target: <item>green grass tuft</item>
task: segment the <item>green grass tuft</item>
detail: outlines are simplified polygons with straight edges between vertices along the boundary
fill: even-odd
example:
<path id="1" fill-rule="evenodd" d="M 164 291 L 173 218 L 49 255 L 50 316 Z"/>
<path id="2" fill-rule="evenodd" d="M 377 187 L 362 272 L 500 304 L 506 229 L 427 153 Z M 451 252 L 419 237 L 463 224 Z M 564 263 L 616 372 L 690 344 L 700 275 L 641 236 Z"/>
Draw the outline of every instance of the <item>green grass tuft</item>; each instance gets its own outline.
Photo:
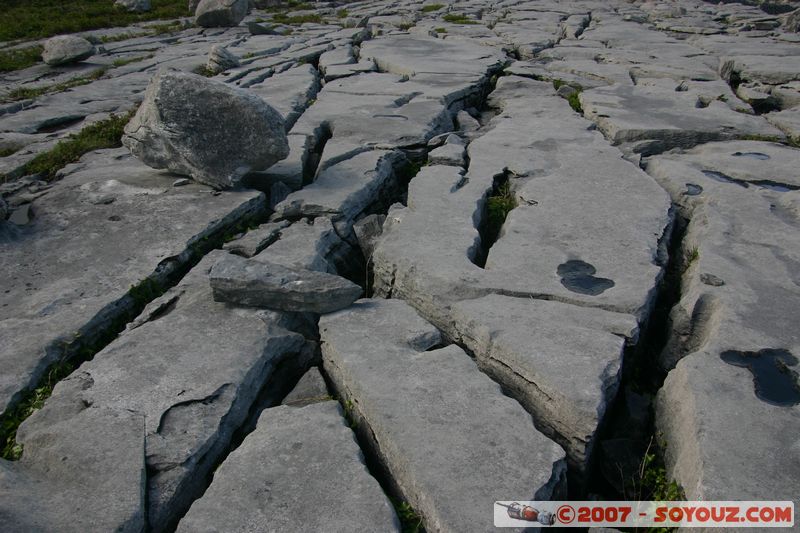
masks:
<path id="1" fill-rule="evenodd" d="M 500 231 L 504 223 L 509 212 L 517 206 L 516 196 L 511 189 L 510 183 L 507 181 L 498 188 L 495 194 L 487 198 L 487 233 L 492 237 L 496 238 Z"/>
<path id="2" fill-rule="evenodd" d="M 584 113 L 582 108 L 579 97 L 580 91 L 576 91 L 568 96 L 567 100 L 572 109 L 578 113 Z"/>
<path id="3" fill-rule="evenodd" d="M 216 75 L 216 72 L 208 68 L 207 65 L 201 65 L 191 70 L 193 73 L 201 76 L 208 77 L 212 77 Z"/>
<path id="4" fill-rule="evenodd" d="M 444 21 L 455 24 L 478 24 L 478 22 L 469 18 L 463 14 L 457 14 L 449 13 L 441 17 Z"/>
<path id="5" fill-rule="evenodd" d="M 435 32 L 440 34 L 445 33 L 447 33 L 447 29 L 443 27 L 438 27 L 434 29 Z"/>
<path id="6" fill-rule="evenodd" d="M 112 64 L 115 67 L 121 67 L 130 64 L 153 58 L 155 56 L 151 53 L 150 55 L 140 56 L 129 58 L 122 58 L 114 60 Z"/>
<path id="7" fill-rule="evenodd" d="M 59 34 L 72 33 L 103 28 L 126 26 L 134 23 L 160 19 L 170 19 L 189 16 L 188 3 L 184 0 L 152 0 L 152 9 L 144 13 L 132 13 L 114 6 L 113 0 L 3 0 L 3 16 L 0 20 L 0 41 L 44 38 Z"/>
<path id="8" fill-rule="evenodd" d="M 421 517 L 417 512 L 408 502 L 395 498 L 389 498 L 394 507 L 401 524 L 401 529 L 403 533 L 419 533 L 423 530 Z"/>
<path id="9" fill-rule="evenodd" d="M 12 90 L 3 98 L 2 102 L 9 102 L 35 98 L 47 94 L 61 92 L 76 87 L 88 84 L 95 80 L 99 79 L 107 73 L 109 67 L 102 67 L 85 76 L 77 77 L 61 83 L 56 84 L 30 88 L 26 87 L 21 87 Z"/>
<path id="10" fill-rule="evenodd" d="M 422 7 L 421 12 L 426 13 L 437 11 L 443 8 L 445 4 L 430 4 Z"/>
<path id="11" fill-rule="evenodd" d="M 7 72 L 24 69 L 34 65 L 42 60 L 41 55 L 43 50 L 43 46 L 33 46 L 24 48 L 6 51 L 0 51 L 0 72 Z"/>
<path id="12" fill-rule="evenodd" d="M 348 17 L 349 15 L 349 13 L 347 9 L 339 9 L 336 14 L 337 18 L 343 19 Z"/>
<path id="13" fill-rule="evenodd" d="M 125 115 L 111 115 L 108 119 L 93 124 L 61 141 L 52 149 L 37 156 L 25 166 L 24 174 L 42 174 L 44 180 L 51 181 L 56 177 L 56 172 L 68 164 L 76 162 L 86 153 L 98 149 L 119 147 L 125 126 L 133 115 L 132 112 Z"/>

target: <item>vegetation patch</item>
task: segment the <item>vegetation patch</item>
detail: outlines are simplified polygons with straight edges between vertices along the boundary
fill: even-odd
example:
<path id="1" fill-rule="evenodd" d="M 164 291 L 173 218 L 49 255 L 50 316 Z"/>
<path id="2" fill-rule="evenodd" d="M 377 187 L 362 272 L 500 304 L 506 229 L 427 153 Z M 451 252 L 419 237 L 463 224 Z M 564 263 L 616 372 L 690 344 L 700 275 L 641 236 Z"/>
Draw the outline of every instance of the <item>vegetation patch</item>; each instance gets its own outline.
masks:
<path id="1" fill-rule="evenodd" d="M 443 27 L 438 27 L 434 29 L 435 32 L 440 34 L 447 33 L 447 29 Z"/>
<path id="2" fill-rule="evenodd" d="M 99 79 L 107 73 L 109 67 L 102 67 L 85 76 L 77 77 L 61 83 L 37 87 L 21 87 L 12 90 L 3 98 L 3 102 L 10 102 L 34 98 L 47 94 L 61 92 L 76 87 L 88 84 L 95 80 Z"/>
<path id="3" fill-rule="evenodd" d="M 437 11 L 443 8 L 445 4 L 440 4 L 436 3 L 438 4 L 429 4 L 422 7 L 421 12 L 426 13 Z"/>
<path id="4" fill-rule="evenodd" d="M 486 230 L 491 242 L 495 241 L 504 223 L 509 212 L 517 206 L 517 200 L 509 182 L 506 181 L 501 184 L 493 195 L 488 197 L 486 210 L 487 221 Z"/>
<path id="5" fill-rule="evenodd" d="M 144 13 L 133 13 L 114 5 L 114 0 L 3 0 L 3 16 L 0 20 L 0 41 L 10 41 L 18 39 L 34 39 L 50 37 L 57 34 L 74 33 L 95 29 L 124 26 L 139 22 L 162 19 L 171 19 L 190 16 L 187 0 L 151 0 L 152 9 Z"/>
<path id="6" fill-rule="evenodd" d="M 26 165 L 23 174 L 40 174 L 45 181 L 55 180 L 56 172 L 68 164 L 77 162 L 81 156 L 91 151 L 99 149 L 120 147 L 124 128 L 135 112 L 131 112 L 124 115 L 112 115 L 107 119 L 93 124 L 57 143 L 54 148 L 37 156 Z"/>
<path id="7" fill-rule="evenodd" d="M 192 72 L 201 76 L 208 77 L 213 77 L 217 73 L 210 69 L 205 64 L 197 67 L 192 70 Z"/>
<path id="8" fill-rule="evenodd" d="M 27 68 L 41 61 L 41 56 L 43 49 L 42 45 L 23 48 L 5 51 L 0 51 L 0 72 L 8 72 Z"/>
<path id="9" fill-rule="evenodd" d="M 455 24 L 478 24 L 478 22 L 469 18 L 463 14 L 457 14 L 449 13 L 441 17 L 444 21 Z"/>
<path id="10" fill-rule="evenodd" d="M 403 533 L 419 533 L 424 531 L 422 524 L 422 518 L 412 506 L 408 502 L 395 498 L 389 498 L 394 507 L 401 524 L 401 529 Z"/>
<path id="11" fill-rule="evenodd" d="M 347 9 L 339 9 L 336 14 L 337 18 L 343 19 L 348 17 L 349 15 L 349 13 Z"/>
<path id="12" fill-rule="evenodd" d="M 130 64 L 153 58 L 155 56 L 152 54 L 148 55 L 129 58 L 122 58 L 114 60 L 112 63 L 114 67 L 121 67 Z"/>

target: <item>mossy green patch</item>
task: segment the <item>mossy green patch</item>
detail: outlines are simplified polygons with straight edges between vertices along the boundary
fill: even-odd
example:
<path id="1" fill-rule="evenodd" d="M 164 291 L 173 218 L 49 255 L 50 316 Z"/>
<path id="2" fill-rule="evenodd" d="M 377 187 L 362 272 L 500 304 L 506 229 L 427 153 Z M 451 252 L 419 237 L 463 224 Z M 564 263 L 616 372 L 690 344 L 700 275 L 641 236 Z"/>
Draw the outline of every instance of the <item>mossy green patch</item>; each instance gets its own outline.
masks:
<path id="1" fill-rule="evenodd" d="M 438 4 L 429 4 L 422 7 L 421 12 L 426 13 L 437 11 L 443 8 L 445 4 L 440 4 L 436 3 Z"/>
<path id="2" fill-rule="evenodd" d="M 68 164 L 76 162 L 86 153 L 98 149 L 119 147 L 125 126 L 133 115 L 133 112 L 123 115 L 112 115 L 107 119 L 93 124 L 61 141 L 51 150 L 38 155 L 25 166 L 24 174 L 41 174 L 43 179 L 51 181 L 55 178 L 56 172 Z"/>
<path id="3" fill-rule="evenodd" d="M 509 182 L 505 181 L 498 188 L 496 192 L 487 198 L 486 213 L 487 219 L 486 226 L 486 230 L 490 240 L 494 243 L 504 223 L 509 212 L 518 206 L 516 196 L 512 190 Z"/>
<path id="4" fill-rule="evenodd" d="M 448 13 L 443 16 L 442 19 L 447 22 L 455 24 L 478 24 L 478 22 L 469 18 L 465 14 L 460 14 Z"/>
<path id="5" fill-rule="evenodd" d="M 124 26 L 139 22 L 162 19 L 170 19 L 189 16 L 188 3 L 184 0 L 151 0 L 152 9 L 144 13 L 132 13 L 114 5 L 114 0 L 3 0 L 3 16 L 0 20 L 0 41 L 44 38 L 59 34 L 74 33 L 95 29 Z"/>
<path id="6" fill-rule="evenodd" d="M 401 524 L 401 529 L 403 533 L 419 533 L 423 530 L 422 519 L 418 512 L 407 502 L 397 498 L 389 498 L 394 507 Z"/>
<path id="7" fill-rule="evenodd" d="M 88 84 L 104 76 L 108 72 L 108 67 L 102 67 L 87 75 L 74 78 L 65 82 L 37 87 L 21 87 L 12 90 L 1 100 L 4 102 L 10 102 L 34 98 L 47 94 L 61 92 L 76 87 Z"/>
<path id="8" fill-rule="evenodd" d="M 28 47 L 4 51 L 0 51 L 0 72 L 7 72 L 24 69 L 34 65 L 42 60 L 41 56 L 43 49 L 41 46 Z"/>
<path id="9" fill-rule="evenodd" d="M 324 23 L 322 17 L 318 14 L 314 13 L 308 14 L 290 16 L 285 13 L 277 13 L 273 15 L 272 21 L 278 23 L 288 25 L 300 25 L 306 23 L 313 23 L 320 24 Z"/>

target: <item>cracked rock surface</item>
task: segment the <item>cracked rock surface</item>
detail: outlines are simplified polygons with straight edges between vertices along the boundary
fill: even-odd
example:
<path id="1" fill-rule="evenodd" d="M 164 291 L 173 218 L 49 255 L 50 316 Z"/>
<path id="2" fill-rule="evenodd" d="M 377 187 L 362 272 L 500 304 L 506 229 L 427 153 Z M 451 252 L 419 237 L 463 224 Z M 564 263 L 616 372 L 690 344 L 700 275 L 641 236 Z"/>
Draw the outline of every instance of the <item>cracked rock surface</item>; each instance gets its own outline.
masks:
<path id="1" fill-rule="evenodd" d="M 491 531 L 494 500 L 627 500 L 639 485 L 645 455 L 654 474 L 678 484 L 688 500 L 795 500 L 800 480 L 800 172 L 800 86 L 797 11 L 773 15 L 774 3 L 637 0 L 455 0 L 441 3 L 392 0 L 314 2 L 191 0 L 187 18 L 59 36 L 84 47 L 20 70 L 0 73 L 0 360 L 0 524 L 15 531 L 399 531 L 422 527 L 426 531 Z M 121 147 L 89 150 L 44 173 L 37 165 L 63 150 L 59 143 L 131 112 Z M 14 43 L 0 43 L 0 52 L 41 43 Z"/>

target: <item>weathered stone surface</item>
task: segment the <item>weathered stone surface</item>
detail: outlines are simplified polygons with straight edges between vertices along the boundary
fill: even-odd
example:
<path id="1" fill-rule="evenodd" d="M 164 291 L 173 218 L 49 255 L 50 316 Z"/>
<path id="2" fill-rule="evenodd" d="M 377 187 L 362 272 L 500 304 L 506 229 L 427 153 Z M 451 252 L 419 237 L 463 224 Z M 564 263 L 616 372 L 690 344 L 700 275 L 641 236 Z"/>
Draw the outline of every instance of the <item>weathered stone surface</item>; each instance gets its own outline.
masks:
<path id="1" fill-rule="evenodd" d="M 280 238 L 281 231 L 290 224 L 286 221 L 275 223 L 268 223 L 260 225 L 259 227 L 249 231 L 241 237 L 230 242 L 224 244 L 223 248 L 234 254 L 246 257 L 252 257 Z"/>
<path id="2" fill-rule="evenodd" d="M 152 80 L 145 94 L 144 102 L 125 130 L 123 144 L 147 165 L 190 176 L 197 181 L 219 188 L 228 188 L 236 185 L 250 170 L 262 170 L 289 155 L 283 120 L 279 113 L 258 97 L 227 85 L 196 75 L 173 71 L 160 71 Z M 219 117 L 225 117 L 224 126 L 220 127 Z"/>
<path id="3" fill-rule="evenodd" d="M 312 217 L 325 216 L 330 218 L 340 235 L 347 236 L 352 232 L 352 225 L 359 216 L 380 205 L 396 194 L 399 187 L 398 171 L 406 164 L 406 158 L 398 151 L 371 150 L 359 154 L 323 169 L 312 184 L 290 195 L 282 202 L 276 206 L 274 218 L 295 218 L 305 216 Z"/>
<path id="4" fill-rule="evenodd" d="M 772 124 L 786 134 L 786 137 L 795 143 L 800 143 L 800 107 L 793 108 L 767 114 L 766 119 Z"/>
<path id="5" fill-rule="evenodd" d="M 295 407 L 303 407 L 310 404 L 323 402 L 331 399 L 327 386 L 318 368 L 313 366 L 300 380 L 295 387 L 284 399 L 280 404 Z"/>
<path id="6" fill-rule="evenodd" d="M 440 343 L 440 332 L 419 317 L 410 306 L 400 300 L 366 300 L 358 302 L 350 309 L 322 317 L 320 324 L 324 367 L 340 395 L 348 401 L 359 428 L 372 442 L 401 493 L 422 516 L 426 529 L 436 531 L 460 531 L 492 528 L 492 515 L 478 502 L 499 500 L 502 494 L 515 494 L 518 498 L 547 499 L 558 496 L 564 474 L 564 451 L 536 430 L 531 420 L 519 404 L 503 395 L 499 387 L 479 371 L 467 355 L 456 346 L 426 351 Z"/>
<path id="7" fill-rule="evenodd" d="M 334 274 L 348 272 L 348 262 L 354 253 L 350 245 L 341 239 L 329 219 L 325 217 L 318 217 L 313 220 L 302 219 L 281 231 L 280 238 L 266 249 L 254 257 L 255 260 L 270 263 L 276 263 L 292 269 L 303 269 Z"/>
<path id="8" fill-rule="evenodd" d="M 123 409 L 112 409 L 73 402 L 55 409 L 49 408 L 37 413 L 20 428 L 17 438 L 25 446 L 22 458 L 19 462 L 0 461 L 0 515 L 5 530 L 12 531 L 61 531 L 70 532 L 105 531 L 136 532 L 145 530 L 145 420 L 141 413 L 133 413 Z M 71 386 L 68 382 L 57 387 L 57 394 Z"/>
<path id="9" fill-rule="evenodd" d="M 312 65 L 300 65 L 273 76 L 260 83 L 249 86 L 249 90 L 260 96 L 278 111 L 285 119 L 285 127 L 288 132 L 310 103 L 316 96 L 320 88 L 319 74 Z"/>
<path id="10" fill-rule="evenodd" d="M 580 101 L 586 116 L 596 123 L 610 141 L 616 144 L 646 140 L 658 140 L 666 147 L 690 147 L 703 142 L 740 138 L 753 135 L 783 137 L 782 132 L 768 123 L 764 118 L 735 111 L 740 104 L 727 86 L 718 82 L 684 82 L 686 90 L 676 91 L 673 80 L 652 80 L 648 85 L 627 86 L 621 85 L 591 89 L 580 94 Z M 653 109 L 658 109 L 658 113 L 653 113 Z"/>
<path id="11" fill-rule="evenodd" d="M 235 26 L 239 24 L 246 15 L 249 8 L 248 0 L 201 0 L 197 5 L 194 12 L 195 16 L 195 23 L 199 26 L 211 28 L 212 27 L 218 27 Z"/>
<path id="12" fill-rule="evenodd" d="M 50 38 L 45 44 L 42 56 L 43 61 L 48 65 L 55 66 L 81 61 L 90 57 L 95 53 L 95 47 L 87 40 L 77 36 L 67 35 L 63 35 Z"/>
<path id="13" fill-rule="evenodd" d="M 792 208 L 799 185 L 795 173 L 785 173 L 799 151 L 772 143 L 742 142 L 700 147 L 685 154 L 677 153 L 651 158 L 646 162 L 647 171 L 663 184 L 689 223 L 682 247 L 683 268 L 681 298 L 671 312 L 672 333 L 661 359 L 664 366 L 672 369 L 657 399 L 657 426 L 667 443 L 667 470 L 685 489 L 688 498 L 711 499 L 725 496 L 745 500 L 765 491 L 789 495 L 800 472 L 795 452 L 797 427 L 800 422 L 800 384 L 797 377 L 797 357 L 800 347 L 794 326 L 800 306 L 798 275 L 800 240 L 798 210 Z M 745 426 L 754 429 L 743 439 L 738 428 Z M 764 453 L 769 449 L 785 450 L 778 454 Z"/>
<path id="14" fill-rule="evenodd" d="M 134 300 L 128 294 L 130 288 L 149 277 L 162 284 L 189 260 L 192 248 L 202 243 L 203 239 L 222 233 L 239 222 L 263 213 L 266 201 L 261 193 L 250 191 L 213 196 L 210 188 L 197 184 L 177 188 L 170 186 L 174 178 L 146 167 L 121 148 L 86 155 L 80 163 L 66 169 L 64 178 L 33 202 L 36 216 L 15 238 L 0 242 L 0 260 L 3 270 L 10 273 L 3 291 L 0 315 L 0 360 L 4 369 L 0 381 L 0 412 L 17 401 L 20 390 L 34 386 L 48 365 L 63 357 L 64 346 L 94 339 L 134 305 Z"/>
<path id="15" fill-rule="evenodd" d="M 227 70 L 239 66 L 239 61 L 237 57 L 227 50 L 224 46 L 218 45 L 213 45 L 210 51 L 206 67 L 209 71 L 215 74 L 226 71 Z"/>
<path id="16" fill-rule="evenodd" d="M 239 305 L 264 308 L 282 311 L 324 313 L 329 313 L 347 307 L 362 294 L 362 289 L 346 279 L 325 273 L 307 270 L 290 269 L 277 264 L 243 258 L 227 254 L 214 265 L 209 276 L 215 300 Z"/>
<path id="17" fill-rule="evenodd" d="M 572 465 L 580 471 L 585 471 L 594 443 L 594 436 L 617 392 L 621 379 L 622 362 L 626 341 L 636 339 L 638 332 L 636 320 L 631 316 L 555 302 L 492 295 L 455 304 L 452 310 L 453 336 L 476 355 L 478 366 L 507 388 L 534 416 L 538 429 L 563 446 Z"/>
<path id="18" fill-rule="evenodd" d="M 207 278 L 208 271 L 223 252 L 214 252 L 208 256 L 177 286 L 149 305 L 138 320 L 123 334 L 58 386 L 40 414 L 26 422 L 24 435 L 45 431 L 54 416 L 66 423 L 73 420 L 69 406 L 91 405 L 93 409 L 105 408 L 138 414 L 144 418 L 146 444 L 148 524 L 156 531 L 167 530 L 205 487 L 205 479 L 213 465 L 226 450 L 234 431 L 245 421 L 249 409 L 279 363 L 297 358 L 305 343 L 303 338 L 280 328 L 256 310 L 234 309 L 213 300 Z M 142 433 L 121 432 L 117 435 L 106 433 L 115 446 L 128 450 L 133 437 L 141 441 Z M 88 447 L 80 450 L 80 459 L 84 464 L 92 462 L 96 450 Z M 69 433 L 56 433 L 54 439 L 66 438 Z M 138 491 L 143 477 L 136 476 Z"/>
<path id="19" fill-rule="evenodd" d="M 385 215 L 372 214 L 360 220 L 354 224 L 353 228 L 364 258 L 370 260 L 378 239 L 382 233 L 382 228 L 386 219 Z"/>
<path id="20" fill-rule="evenodd" d="M 140 13 L 150 11 L 151 7 L 151 3 L 150 0 L 116 0 L 114 5 L 121 7 L 126 10 L 132 12 Z"/>
<path id="21" fill-rule="evenodd" d="M 329 401 L 300 408 L 282 406 L 265 410 L 261 415 L 257 428 L 215 473 L 214 480 L 205 495 L 193 505 L 178 527 L 178 532 L 247 531 L 261 530 L 282 531 L 308 530 L 337 532 L 360 531 L 400 531 L 400 526 L 389 501 L 374 478 L 367 472 L 362 456 L 336 402 Z"/>

